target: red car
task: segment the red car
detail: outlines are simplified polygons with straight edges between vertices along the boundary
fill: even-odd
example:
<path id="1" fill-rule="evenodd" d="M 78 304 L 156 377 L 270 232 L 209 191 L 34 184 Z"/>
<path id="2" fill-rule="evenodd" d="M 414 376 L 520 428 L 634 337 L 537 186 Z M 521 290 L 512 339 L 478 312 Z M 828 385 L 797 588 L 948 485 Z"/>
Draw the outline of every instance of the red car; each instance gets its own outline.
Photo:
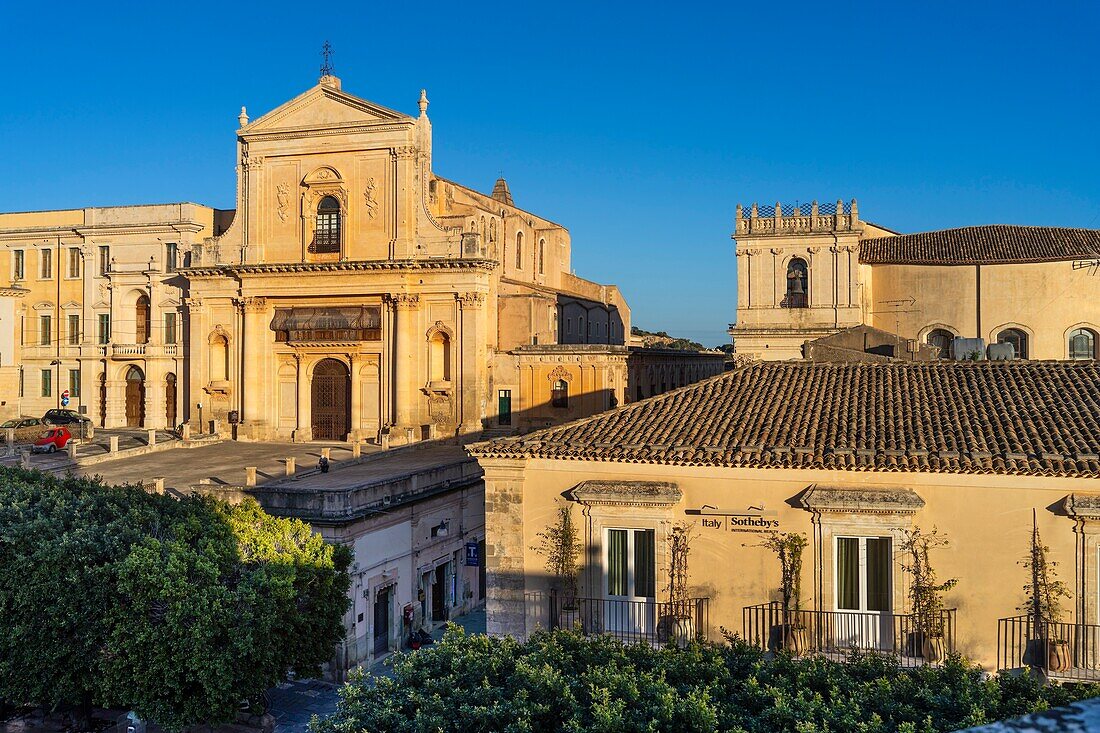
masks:
<path id="1" fill-rule="evenodd" d="M 42 433 L 32 446 L 32 451 L 36 453 L 42 452 L 51 453 L 64 449 L 72 437 L 71 432 L 65 427 L 55 426 Z"/>

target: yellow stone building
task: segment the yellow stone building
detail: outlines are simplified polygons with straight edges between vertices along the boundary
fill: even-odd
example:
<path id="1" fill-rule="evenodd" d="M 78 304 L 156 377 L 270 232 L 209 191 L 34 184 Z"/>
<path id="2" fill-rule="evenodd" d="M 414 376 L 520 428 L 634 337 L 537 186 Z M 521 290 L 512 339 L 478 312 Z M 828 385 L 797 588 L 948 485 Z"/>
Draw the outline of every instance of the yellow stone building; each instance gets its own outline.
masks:
<path id="1" fill-rule="evenodd" d="M 780 563 L 763 543 L 777 532 L 799 534 L 806 540 L 801 577 L 805 651 L 843 657 L 853 648 L 897 652 L 905 665 L 926 664 L 914 623 L 906 532 L 937 529 L 951 544 L 930 554 L 940 581 L 957 577 L 958 585 L 943 593 L 947 644 L 988 669 L 1020 669 L 1029 631 L 1020 611 L 1029 570 L 1018 562 L 1028 555 L 1034 521 L 1070 594 L 1062 600 L 1063 619 L 1044 633 L 1072 644 L 1072 667 L 1053 671 L 1062 678 L 1100 680 L 1100 373 L 1097 362 L 935 362 L 846 364 L 802 361 L 755 362 L 697 384 L 563 426 L 470 446 L 485 472 L 489 633 L 526 637 L 537 629 L 577 623 L 587 633 L 608 633 L 628 640 L 670 641 L 666 617 L 687 615 L 696 630 L 717 641 L 721 626 L 765 647 L 779 623 Z M 536 546 L 565 507 L 570 508 L 581 545 L 576 603 L 563 604 Z M 678 526 L 691 530 L 687 580 L 690 602 L 670 605 L 671 535 Z"/>
<path id="2" fill-rule="evenodd" d="M 10 272 L 10 287 L 0 292 L 0 415 L 39 415 L 60 403 L 67 388 L 71 404 L 101 426 L 174 427 L 180 423 L 252 440 L 374 440 L 396 444 L 486 430 L 505 433 L 552 425 L 608 409 L 643 394 L 629 380 L 646 378 L 656 361 L 677 376 L 670 386 L 718 373 L 723 365 L 714 355 L 634 353 L 625 345 L 631 313 L 618 287 L 587 281 L 572 273 L 570 235 L 563 226 L 517 206 L 503 178 L 487 195 L 434 174 L 427 95 L 421 92 L 417 116 L 398 112 L 345 93 L 338 78 L 326 74 L 313 88 L 253 121 L 241 110 L 237 135 L 237 206 L 232 212 L 187 203 L 0 214 L 0 271 Z"/>
<path id="3" fill-rule="evenodd" d="M 801 358 L 803 343 L 864 324 L 896 334 L 901 339 L 935 345 L 943 358 L 963 358 L 975 350 L 987 356 L 987 345 L 1012 344 L 1015 358 L 1046 359 L 1095 359 L 1100 353 L 1100 300 L 1097 295 L 1096 263 L 1100 261 L 1100 230 L 994 225 L 903 235 L 861 219 L 856 200 L 844 203 L 737 207 L 735 224 L 738 288 L 737 322 L 730 329 L 739 354 L 767 360 Z M 982 344 L 961 341 L 956 355 L 955 338 L 982 339 Z M 1004 347 L 989 352 L 993 358 L 1004 358 Z"/>
<path id="4" fill-rule="evenodd" d="M 184 281 L 179 272 L 191 247 L 216 234 L 231 214 L 191 203 L 106 207 L 0 214 L 0 273 L 6 273 L 11 285 L 0 293 L 0 416 L 41 416 L 47 409 L 60 407 L 67 391 L 69 409 L 78 410 L 103 427 L 145 426 L 151 428 L 175 427 L 182 419 L 186 355 L 181 303 Z"/>

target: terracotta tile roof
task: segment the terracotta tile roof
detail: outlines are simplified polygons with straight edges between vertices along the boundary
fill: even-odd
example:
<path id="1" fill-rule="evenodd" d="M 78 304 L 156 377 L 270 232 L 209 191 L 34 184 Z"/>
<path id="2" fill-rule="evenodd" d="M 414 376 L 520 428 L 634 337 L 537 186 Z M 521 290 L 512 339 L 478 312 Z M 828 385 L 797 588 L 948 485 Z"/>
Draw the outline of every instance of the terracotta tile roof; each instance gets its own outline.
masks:
<path id="1" fill-rule="evenodd" d="M 531 457 L 680 465 L 1048 475 L 1100 478 L 1100 362 L 1017 362 L 1006 363 L 974 362 L 855 364 L 792 362 L 758 362 L 693 385 L 562 426 L 470 446 L 472 455 L 487 457 Z"/>
<path id="2" fill-rule="evenodd" d="M 1050 227 L 1003 225 L 988 225 L 867 239 L 860 242 L 860 261 L 869 264 L 920 264 L 943 265 L 987 264 L 1055 261 L 1100 258 L 1100 230 Z"/>

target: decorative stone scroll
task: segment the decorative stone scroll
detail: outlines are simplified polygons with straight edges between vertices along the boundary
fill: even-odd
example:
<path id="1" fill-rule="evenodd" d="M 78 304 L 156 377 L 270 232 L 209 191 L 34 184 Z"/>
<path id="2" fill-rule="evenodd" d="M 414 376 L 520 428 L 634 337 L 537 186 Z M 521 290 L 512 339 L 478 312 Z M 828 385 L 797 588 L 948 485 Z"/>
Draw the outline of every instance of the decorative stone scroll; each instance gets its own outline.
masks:
<path id="1" fill-rule="evenodd" d="M 549 373 L 547 377 L 548 381 L 555 382 L 559 380 L 563 380 L 568 383 L 572 382 L 574 377 L 571 373 L 562 366 L 558 366 Z"/>
<path id="2" fill-rule="evenodd" d="M 873 514 L 904 514 L 911 515 L 925 506 L 924 500 L 912 489 L 904 488 L 857 488 L 824 486 L 814 485 L 800 499 L 801 506 L 806 509 L 818 512 Z"/>

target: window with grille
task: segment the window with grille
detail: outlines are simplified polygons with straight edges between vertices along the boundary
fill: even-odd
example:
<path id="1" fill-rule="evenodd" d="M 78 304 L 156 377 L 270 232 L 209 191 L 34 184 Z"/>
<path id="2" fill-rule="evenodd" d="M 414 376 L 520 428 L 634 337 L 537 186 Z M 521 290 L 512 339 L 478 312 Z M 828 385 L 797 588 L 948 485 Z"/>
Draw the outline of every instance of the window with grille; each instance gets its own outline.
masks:
<path id="1" fill-rule="evenodd" d="M 1095 344 L 1096 346 L 1096 334 L 1089 329 L 1083 328 L 1072 331 L 1069 337 L 1069 358 L 1072 360 L 1090 360 L 1096 358 Z"/>
<path id="2" fill-rule="evenodd" d="M 324 196 L 318 205 L 313 242 L 307 247 L 311 253 L 340 253 L 341 239 L 340 204 L 334 196 Z"/>

